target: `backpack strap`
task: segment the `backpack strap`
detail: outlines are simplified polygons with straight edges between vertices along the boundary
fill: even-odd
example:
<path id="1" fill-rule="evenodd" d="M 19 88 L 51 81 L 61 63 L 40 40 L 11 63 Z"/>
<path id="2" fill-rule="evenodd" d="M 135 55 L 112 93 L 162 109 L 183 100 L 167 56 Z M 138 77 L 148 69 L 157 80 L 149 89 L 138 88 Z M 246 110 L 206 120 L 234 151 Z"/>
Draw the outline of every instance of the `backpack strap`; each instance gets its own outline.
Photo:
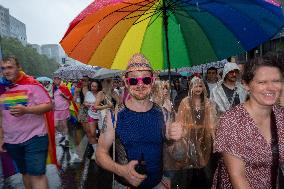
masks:
<path id="1" fill-rule="evenodd" d="M 113 157 L 113 161 L 115 161 L 115 131 L 117 122 L 118 106 L 119 105 L 116 105 L 114 111 L 114 112 L 111 110 L 110 110 L 112 122 L 114 130 L 114 135 L 113 146 L 112 144 L 113 148 L 113 155 L 112 153 Z M 113 178 L 112 185 L 113 187 L 111 188 L 115 188 L 115 174 L 111 174 L 113 175 L 112 178 Z"/>
<path id="2" fill-rule="evenodd" d="M 279 140 L 277 131 L 276 120 L 274 112 L 272 110 L 271 115 L 271 126 L 270 124 L 271 132 L 271 138 L 272 142 L 271 143 L 272 155 L 273 159 L 272 160 L 271 173 L 271 177 L 272 189 L 276 189 L 277 185 L 277 180 L 279 168 Z"/>

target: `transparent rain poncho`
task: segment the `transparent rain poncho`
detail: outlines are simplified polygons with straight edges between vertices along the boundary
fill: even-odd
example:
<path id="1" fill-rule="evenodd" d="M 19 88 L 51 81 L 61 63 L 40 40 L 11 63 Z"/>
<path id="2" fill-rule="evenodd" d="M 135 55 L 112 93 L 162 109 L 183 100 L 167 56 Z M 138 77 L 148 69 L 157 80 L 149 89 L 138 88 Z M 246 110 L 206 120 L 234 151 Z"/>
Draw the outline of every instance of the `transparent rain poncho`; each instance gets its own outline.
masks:
<path id="1" fill-rule="evenodd" d="M 183 99 L 179 106 L 175 121 L 181 123 L 183 128 L 183 136 L 181 140 L 172 142 L 168 142 L 165 151 L 165 155 L 164 166 L 166 170 L 173 170 L 193 168 L 202 168 L 207 165 L 209 160 L 212 153 L 214 135 L 215 131 L 216 121 L 216 115 L 215 104 L 210 101 L 206 96 L 207 94 L 205 86 L 202 80 L 198 78 L 194 77 L 190 83 L 189 95 Z M 199 97 L 201 101 L 200 109 L 197 109 L 192 99 L 192 90 L 198 84 L 202 84 L 202 92 Z"/>

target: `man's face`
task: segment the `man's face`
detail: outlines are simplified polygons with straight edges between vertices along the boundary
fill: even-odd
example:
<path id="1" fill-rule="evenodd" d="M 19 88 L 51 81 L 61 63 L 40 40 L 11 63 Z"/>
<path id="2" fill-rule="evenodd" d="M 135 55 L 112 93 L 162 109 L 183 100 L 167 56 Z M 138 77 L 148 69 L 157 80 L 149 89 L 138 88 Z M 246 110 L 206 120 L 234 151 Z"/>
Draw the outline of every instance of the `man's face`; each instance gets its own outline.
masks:
<path id="1" fill-rule="evenodd" d="M 51 83 L 48 81 L 44 81 L 43 84 L 45 86 L 47 86 Z"/>
<path id="2" fill-rule="evenodd" d="M 149 98 L 151 92 L 153 87 L 153 80 L 152 73 L 149 71 L 132 71 L 134 72 L 129 72 L 126 79 L 125 80 L 125 84 L 128 89 L 129 93 L 134 99 L 139 100 L 144 100 L 148 98 Z M 138 83 L 134 84 L 135 83 L 134 80 Z M 134 81 L 130 81 L 131 80 L 133 80 Z"/>
<path id="3" fill-rule="evenodd" d="M 226 76 L 225 77 L 225 81 L 234 82 L 236 82 L 239 74 L 239 70 L 233 70 L 229 72 L 228 72 Z"/>
<path id="4" fill-rule="evenodd" d="M 20 68 L 17 64 L 16 66 L 16 62 L 12 60 L 8 60 L 10 61 L 1 62 L 1 69 L 4 77 L 8 80 L 12 82 L 15 82 L 19 74 Z"/>
<path id="5" fill-rule="evenodd" d="M 58 86 L 59 85 L 61 84 L 61 79 L 59 77 L 55 77 L 53 80 L 54 84 Z"/>
<path id="6" fill-rule="evenodd" d="M 216 81 L 218 79 L 217 76 L 217 71 L 215 70 L 208 70 L 207 73 L 207 80 L 210 81 Z"/>

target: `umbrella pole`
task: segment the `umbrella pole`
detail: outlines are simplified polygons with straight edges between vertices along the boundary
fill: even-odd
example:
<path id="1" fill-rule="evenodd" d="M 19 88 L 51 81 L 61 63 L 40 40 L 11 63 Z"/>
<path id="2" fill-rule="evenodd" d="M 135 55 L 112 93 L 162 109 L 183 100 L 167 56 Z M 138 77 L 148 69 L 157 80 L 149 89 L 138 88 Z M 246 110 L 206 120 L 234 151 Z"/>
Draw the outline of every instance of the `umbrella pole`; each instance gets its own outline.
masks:
<path id="1" fill-rule="evenodd" d="M 170 92 L 170 99 L 172 103 L 173 106 L 173 96 L 171 84 L 172 81 L 171 76 L 171 71 L 170 67 L 171 67 L 169 55 L 169 51 L 168 36 L 168 19 L 169 15 L 167 13 L 166 0 L 163 0 L 163 23 L 165 34 L 165 38 L 166 54 L 166 58 L 168 69 L 168 73 Z"/>
<path id="2" fill-rule="evenodd" d="M 175 117 L 174 104 L 173 94 L 171 85 L 172 81 L 171 75 L 171 71 L 170 56 L 169 51 L 168 34 L 168 21 L 169 15 L 167 13 L 167 6 L 165 0 L 163 0 L 163 24 L 165 33 L 165 37 L 166 53 L 166 58 L 168 69 L 168 74 L 170 89 L 170 94 L 171 108 L 172 110 L 170 114 L 170 120 L 171 122 L 175 121 Z"/>

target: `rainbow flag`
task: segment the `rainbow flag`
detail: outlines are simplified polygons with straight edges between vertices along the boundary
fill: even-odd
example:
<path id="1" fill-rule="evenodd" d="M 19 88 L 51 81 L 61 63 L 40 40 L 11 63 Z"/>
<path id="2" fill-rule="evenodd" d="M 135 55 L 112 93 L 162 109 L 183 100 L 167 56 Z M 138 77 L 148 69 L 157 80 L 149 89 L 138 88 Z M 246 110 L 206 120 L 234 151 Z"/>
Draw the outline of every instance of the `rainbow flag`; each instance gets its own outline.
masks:
<path id="1" fill-rule="evenodd" d="M 0 160 L 2 164 L 3 172 L 4 179 L 5 178 L 7 178 L 17 173 L 18 173 L 18 171 L 17 167 L 15 163 L 8 153 L 7 152 L 3 152 L 1 153 L 0 154 Z"/>
<path id="2" fill-rule="evenodd" d="M 4 95 L 3 93 L 0 99 L 0 102 L 3 108 L 3 109 L 7 110 L 11 107 L 20 104 L 26 106 L 27 106 L 28 102 L 28 99 L 27 90 L 17 90 L 13 91 L 6 91 Z"/>
<path id="3" fill-rule="evenodd" d="M 77 120 L 78 114 L 78 108 L 75 102 L 74 103 L 74 99 L 72 98 L 69 109 L 70 113 L 70 120 L 72 124 L 77 124 L 78 122 L 78 118 Z M 67 87 L 69 90 L 70 91 L 71 91 L 72 83 L 69 82 L 67 85 Z"/>

